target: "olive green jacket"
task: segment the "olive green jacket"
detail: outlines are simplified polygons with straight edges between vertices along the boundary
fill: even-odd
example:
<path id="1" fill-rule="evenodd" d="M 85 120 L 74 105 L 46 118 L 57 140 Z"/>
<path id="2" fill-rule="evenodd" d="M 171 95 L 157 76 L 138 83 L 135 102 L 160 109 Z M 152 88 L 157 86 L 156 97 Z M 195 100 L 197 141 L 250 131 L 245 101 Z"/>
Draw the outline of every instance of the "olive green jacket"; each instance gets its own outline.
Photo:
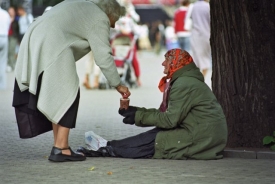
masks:
<path id="1" fill-rule="evenodd" d="M 218 159 L 223 157 L 221 153 L 225 147 L 227 142 L 227 126 L 225 117 L 222 109 L 215 96 L 209 88 L 204 82 L 204 78 L 199 70 L 194 63 L 192 63 L 180 69 L 173 74 L 171 81 L 172 85 L 168 99 L 168 107 L 165 113 L 157 109 L 138 108 L 135 117 L 136 126 L 155 126 L 164 130 L 157 134 L 155 141 L 155 153 L 153 158 L 174 159 L 201 159 L 205 160 L 210 159 Z"/>

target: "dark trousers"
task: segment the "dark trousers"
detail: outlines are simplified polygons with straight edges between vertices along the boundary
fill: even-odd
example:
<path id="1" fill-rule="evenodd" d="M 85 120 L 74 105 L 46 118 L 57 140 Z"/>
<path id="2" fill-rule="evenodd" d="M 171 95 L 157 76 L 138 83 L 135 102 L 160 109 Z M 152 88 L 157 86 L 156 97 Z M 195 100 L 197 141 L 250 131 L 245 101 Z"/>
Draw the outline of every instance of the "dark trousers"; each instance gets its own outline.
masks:
<path id="1" fill-rule="evenodd" d="M 151 158 L 154 154 L 155 150 L 154 148 L 155 140 L 157 133 L 162 130 L 158 128 L 154 128 L 154 129 L 148 131 L 134 136 L 119 140 L 113 140 L 108 142 L 108 144 L 112 147 L 115 154 L 117 156 L 125 158 Z"/>

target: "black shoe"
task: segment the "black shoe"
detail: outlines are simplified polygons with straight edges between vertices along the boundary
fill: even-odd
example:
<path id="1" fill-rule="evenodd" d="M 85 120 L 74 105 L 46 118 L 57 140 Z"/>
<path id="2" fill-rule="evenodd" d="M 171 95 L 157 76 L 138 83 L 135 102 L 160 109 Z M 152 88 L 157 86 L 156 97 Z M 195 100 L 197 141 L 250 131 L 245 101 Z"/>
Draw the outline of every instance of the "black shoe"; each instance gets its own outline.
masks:
<path id="1" fill-rule="evenodd" d="M 86 157 L 102 157 L 103 156 L 101 152 L 96 151 L 92 150 L 89 150 L 83 147 L 79 147 L 77 150 L 77 152 L 83 153 Z"/>
<path id="2" fill-rule="evenodd" d="M 117 156 L 115 155 L 111 146 L 105 146 L 107 147 L 102 147 L 97 150 L 98 151 L 90 150 L 89 150 L 83 147 L 79 147 L 77 150 L 77 152 L 80 152 L 84 154 L 85 156 L 90 157 L 113 157 Z"/>
<path id="3" fill-rule="evenodd" d="M 112 147 L 110 146 L 105 146 L 107 147 L 102 147 L 98 149 L 98 152 L 101 152 L 104 157 L 116 157 L 115 153 L 114 152 Z"/>
<path id="4" fill-rule="evenodd" d="M 73 152 L 69 146 L 69 148 L 65 148 L 61 149 L 56 147 L 53 147 L 51 153 L 50 157 L 49 155 L 49 160 L 54 162 L 58 162 L 73 161 L 83 161 L 87 158 L 85 156 L 80 153 L 76 152 Z M 62 150 L 68 150 L 66 149 L 70 150 L 71 154 L 72 155 L 68 155 L 62 154 Z"/>

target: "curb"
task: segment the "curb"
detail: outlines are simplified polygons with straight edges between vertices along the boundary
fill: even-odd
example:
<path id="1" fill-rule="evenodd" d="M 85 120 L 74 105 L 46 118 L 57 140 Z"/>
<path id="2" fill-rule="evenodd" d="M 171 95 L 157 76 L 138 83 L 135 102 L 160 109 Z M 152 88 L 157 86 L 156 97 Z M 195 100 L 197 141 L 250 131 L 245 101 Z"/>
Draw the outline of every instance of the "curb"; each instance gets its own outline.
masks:
<path id="1" fill-rule="evenodd" d="M 235 158 L 252 159 L 268 159 L 275 160 L 275 152 L 269 151 L 257 151 L 243 150 L 225 149 L 223 154 L 225 158 Z"/>

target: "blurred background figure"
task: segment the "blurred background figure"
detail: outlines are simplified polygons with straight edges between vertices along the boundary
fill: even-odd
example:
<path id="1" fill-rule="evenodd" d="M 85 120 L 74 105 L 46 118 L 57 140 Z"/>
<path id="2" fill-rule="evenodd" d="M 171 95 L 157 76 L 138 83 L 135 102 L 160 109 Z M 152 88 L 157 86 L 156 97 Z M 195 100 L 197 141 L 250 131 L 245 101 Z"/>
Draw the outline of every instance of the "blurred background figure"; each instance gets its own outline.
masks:
<path id="1" fill-rule="evenodd" d="M 0 90 L 4 90 L 6 87 L 6 70 L 8 58 L 8 33 L 10 25 L 10 17 L 7 11 L 2 9 L 0 6 Z M 1 0 L 0 0 L 0 4 L 1 4 Z"/>
<path id="2" fill-rule="evenodd" d="M 144 50 L 150 50 L 152 49 L 151 44 L 149 38 L 149 28 L 147 24 L 143 24 L 139 25 L 139 37 L 138 41 L 139 49 Z"/>
<path id="3" fill-rule="evenodd" d="M 210 9 L 209 2 L 206 0 L 199 0 L 194 3 L 193 9 L 191 14 L 192 22 L 192 31 L 191 39 L 190 43 L 191 43 L 192 54 L 194 61 L 205 77 L 208 71 L 212 66 L 211 56 L 210 39 Z"/>
<path id="4" fill-rule="evenodd" d="M 180 2 L 181 6 L 175 11 L 174 16 L 174 23 L 175 33 L 176 33 L 179 45 L 182 50 L 185 50 L 190 53 L 190 37 L 191 33 L 190 31 L 185 29 L 185 21 L 188 9 L 190 9 L 191 11 L 192 5 L 189 0 L 181 0 Z"/>
<path id="5" fill-rule="evenodd" d="M 175 35 L 175 30 L 173 26 L 173 21 L 171 20 L 166 20 L 165 37 L 165 39 L 166 49 L 169 50 L 177 48 L 179 48 L 179 45 L 176 34 Z"/>
<path id="6" fill-rule="evenodd" d="M 17 16 L 15 7 L 11 6 L 10 8 L 9 6 L 8 12 L 10 16 L 10 25 L 8 35 L 9 44 L 8 55 L 8 62 L 7 71 L 9 72 L 14 70 L 16 62 L 17 54 L 17 48 L 19 41 L 19 31 L 18 18 Z"/>
<path id="7" fill-rule="evenodd" d="M 19 17 L 19 41 L 20 43 L 29 26 L 33 21 L 33 15 L 31 13 L 27 13 L 24 7 L 22 6 L 18 6 L 17 10 Z"/>
<path id="8" fill-rule="evenodd" d="M 165 41 L 164 42 L 165 35 L 164 37 L 165 33 L 165 28 L 161 20 L 158 20 L 154 22 L 153 23 L 151 32 L 152 31 L 154 35 L 155 44 L 154 42 L 154 49 L 156 54 L 159 55 L 161 52 L 163 44 Z"/>
<path id="9" fill-rule="evenodd" d="M 134 5 L 133 5 L 131 0 L 120 0 L 121 5 L 125 7 L 126 9 L 127 14 L 137 23 L 140 21 L 140 16 L 136 13 Z"/>
<path id="10" fill-rule="evenodd" d="M 90 51 L 87 55 L 82 58 L 85 60 L 85 75 L 83 83 L 83 86 L 87 89 L 98 89 L 99 85 L 99 77 L 101 72 L 100 69 L 95 63 L 94 57 L 92 51 Z M 93 79 L 94 81 L 92 86 L 91 87 L 90 80 L 90 75 L 93 74 Z"/>
<path id="11" fill-rule="evenodd" d="M 137 37 L 135 38 L 136 40 L 139 36 L 139 27 L 137 23 L 140 21 L 140 16 L 136 13 L 135 8 L 132 3 L 131 0 L 121 0 L 120 2 L 122 6 L 124 6 L 126 9 L 126 15 L 122 17 L 116 22 L 115 27 L 116 34 L 120 34 L 127 35 L 130 37 Z M 140 75 L 140 69 L 139 62 L 137 56 L 137 48 L 135 43 L 133 46 L 133 53 L 132 66 L 135 74 L 137 87 L 138 86 L 141 86 Z"/>

